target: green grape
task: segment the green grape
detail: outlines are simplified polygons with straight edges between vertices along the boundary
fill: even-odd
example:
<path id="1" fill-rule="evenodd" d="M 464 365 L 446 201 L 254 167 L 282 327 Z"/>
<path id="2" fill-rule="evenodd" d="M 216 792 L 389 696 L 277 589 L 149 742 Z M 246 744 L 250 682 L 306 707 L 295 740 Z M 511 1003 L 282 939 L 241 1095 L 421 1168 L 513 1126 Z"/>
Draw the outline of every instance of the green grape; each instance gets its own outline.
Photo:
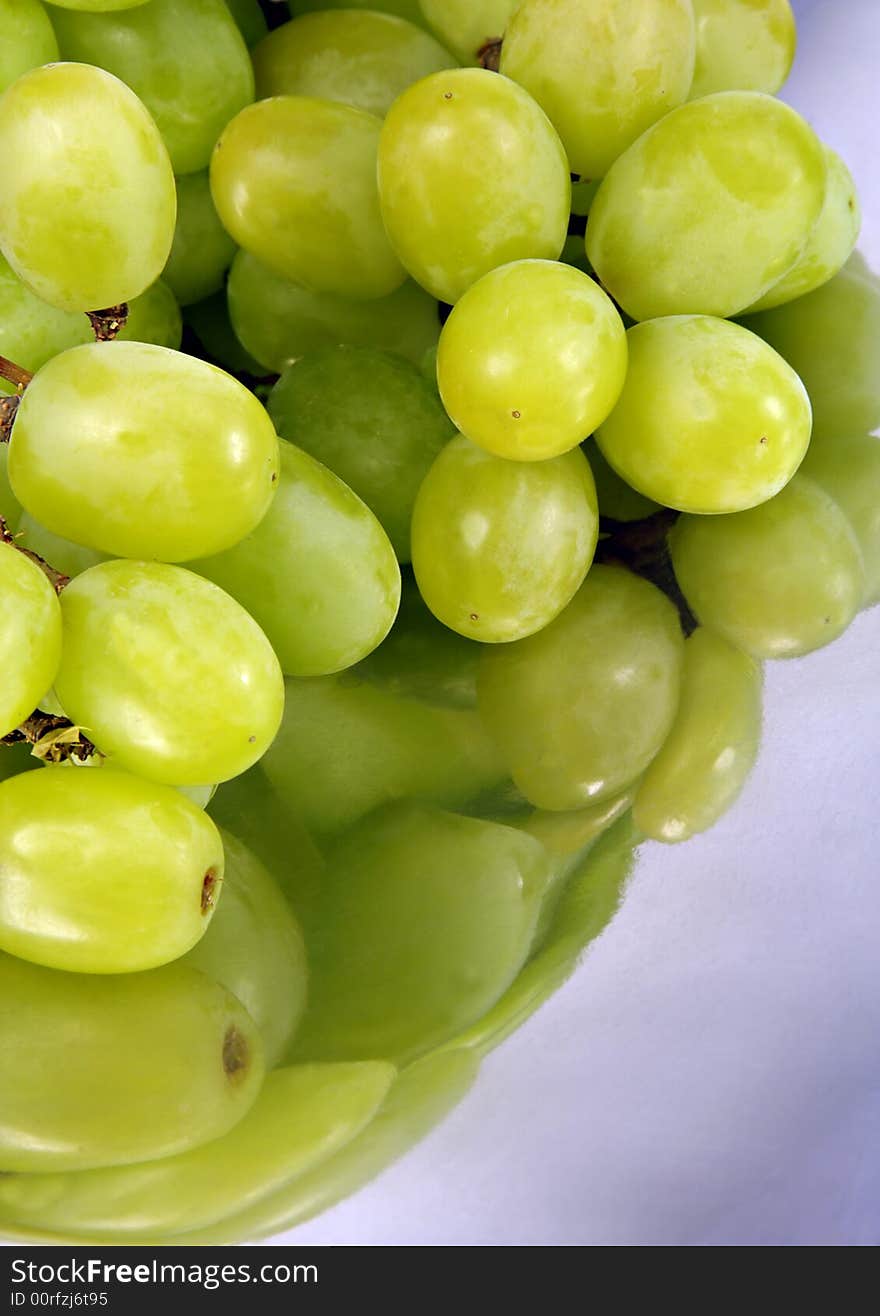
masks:
<path id="1" fill-rule="evenodd" d="M 311 982 L 309 1004 L 292 1052 L 297 1059 L 363 1059 L 377 1054 L 408 1060 L 448 1039 L 484 1013 L 508 987 L 527 956 L 550 866 L 540 844 L 515 830 L 407 802 L 397 802 L 363 820 L 333 848 L 324 879 L 316 928 L 308 943 Z"/>
<path id="2" fill-rule="evenodd" d="M 601 178 L 612 164 L 642 133 L 671 110 L 686 101 L 692 83 L 695 54 L 694 16 L 689 0 L 524 0 L 511 18 L 504 35 L 500 71 L 522 85 L 544 109 L 559 132 L 573 170 L 589 178 Z"/>
<path id="3" fill-rule="evenodd" d="M 867 432 L 880 425 L 880 284 L 875 277 L 851 261 L 836 277 L 822 287 L 796 301 L 749 318 L 745 323 L 774 347 L 798 373 L 807 388 L 813 408 L 813 438 L 817 440 Z"/>
<path id="4" fill-rule="evenodd" d="M 563 610 L 580 586 L 592 562 L 599 530 L 595 488 L 589 466 L 579 448 L 544 462 L 515 462 L 491 455 L 460 435 L 443 450 L 423 482 L 415 506 L 412 525 L 413 564 L 420 591 L 429 608 L 445 625 L 470 638 L 493 643 L 513 641 L 540 630 Z"/>
<path id="5" fill-rule="evenodd" d="M 517 643 L 486 650 L 478 679 L 479 706 L 485 723 L 504 754 L 517 786 L 536 807 L 552 811 L 574 811 L 619 794 L 642 774 L 661 747 L 673 724 L 679 698 L 683 643 L 676 609 L 657 588 L 620 567 L 595 566 L 569 607 L 542 632 Z"/>
<path id="6" fill-rule="evenodd" d="M 321 838 L 337 834 L 380 805 L 399 798 L 419 799 L 455 809 L 497 785 L 505 776 L 504 768 L 475 711 L 438 707 L 396 695 L 351 673 L 346 676 L 287 681 L 285 714 L 279 734 L 261 766 L 285 804 L 314 836 Z"/>
<path id="7" fill-rule="evenodd" d="M 94 1235 L 120 1242 L 159 1235 L 165 1237 L 203 1229 L 256 1206 L 288 1182 L 320 1166 L 361 1132 L 384 1102 L 396 1074 L 394 1067 L 379 1060 L 353 1064 L 295 1066 L 270 1073 L 255 1104 L 239 1123 L 221 1138 L 171 1157 L 142 1164 L 59 1174 L 12 1175 L 0 1180 L 0 1214 L 15 1224 L 78 1237 Z"/>
<path id="8" fill-rule="evenodd" d="M 503 35 L 509 19 L 522 0 L 419 0 L 419 8 L 428 25 L 463 64 L 475 65 L 484 46 Z"/>
<path id="9" fill-rule="evenodd" d="M 13 545 L 0 539 L 0 670 L 3 674 L 0 690 L 0 738 L 17 728 L 35 709 L 41 696 L 53 683 L 61 660 L 62 626 L 61 610 L 55 590 L 41 568 Z"/>
<path id="10" fill-rule="evenodd" d="M 755 334 L 726 320 L 697 315 L 667 317 L 639 324 L 628 331 L 629 367 L 620 402 L 595 436 L 606 459 L 626 482 L 656 502 L 684 511 L 707 514 L 736 512 L 768 500 L 784 487 L 802 461 L 811 437 L 811 409 L 805 387 L 786 361 Z"/>
<path id="11" fill-rule="evenodd" d="M 223 883 L 224 857 L 220 833 L 205 813 L 174 790 L 114 771 L 75 771 L 50 768 L 38 774 L 26 773 L 0 788 L 0 851 L 4 856 L 0 890 L 0 949 L 35 963 L 79 973 L 117 974 L 154 968 L 178 958 L 198 942 L 208 926 Z"/>
<path id="12" fill-rule="evenodd" d="M 32 373 L 40 369 L 48 360 L 71 347 L 94 342 L 94 334 L 87 318 L 82 313 L 60 310 L 37 298 L 14 273 L 6 261 L 0 255 L 0 353 Z M 182 332 L 181 313 L 172 291 L 160 280 L 130 303 L 128 319 L 117 337 L 123 340 L 152 343 L 176 349 L 180 347 Z M 0 393 L 15 391 L 14 386 L 0 377 Z"/>
<path id="13" fill-rule="evenodd" d="M 267 23 L 258 0 L 225 0 L 231 15 L 247 46 L 252 49 L 264 38 L 268 30 Z"/>
<path id="14" fill-rule="evenodd" d="M 243 843 L 228 833 L 223 834 L 225 866 L 221 901 L 206 933 L 189 953 L 185 961 L 225 987 L 244 1005 L 262 1036 L 267 1069 L 277 1065 L 289 1047 L 305 1007 L 307 983 L 305 946 L 299 924 L 276 881 Z"/>
<path id="15" fill-rule="evenodd" d="M 0 954 L 0 1042 L 8 1071 L 16 1077 L 0 1089 L 0 1164 L 5 1172 L 56 1172 L 130 1163 L 171 1155 L 222 1136 L 242 1118 L 259 1094 L 264 1069 L 259 1035 L 243 1007 L 228 992 L 194 969 L 177 964 L 142 973 L 109 977 L 63 973 Z"/>
<path id="16" fill-rule="evenodd" d="M 27 512 L 22 512 L 18 524 L 19 543 L 25 548 L 37 554 L 57 570 L 71 578 L 108 559 L 106 555 L 89 548 L 76 544 L 47 530 Z"/>
<path id="17" fill-rule="evenodd" d="M 586 238 L 587 254 L 604 287 L 635 320 L 684 313 L 701 313 L 728 317 L 755 303 L 797 264 L 824 204 L 827 172 L 822 145 L 806 122 L 793 110 L 772 97 L 754 92 L 725 92 L 681 106 L 652 127 L 617 160 L 605 178 L 590 211 Z"/>
<path id="18" fill-rule="evenodd" d="M 18 499 L 33 516 L 53 532 L 85 546 L 117 555 L 180 561 L 217 553 L 239 541 L 259 523 L 270 505 L 278 476 L 278 443 L 273 426 L 258 400 L 233 377 L 195 358 L 154 345 L 111 341 L 72 348 L 49 361 L 30 382 L 16 415 L 10 448 L 9 477 Z"/>
<path id="19" fill-rule="evenodd" d="M 22 75 L 0 100 L 0 154 L 3 158 L 5 179 L 0 195 L 0 251 L 17 274 L 40 299 L 66 311 L 89 311 L 133 300 L 161 275 L 172 242 L 175 214 L 174 181 L 167 152 L 150 115 L 134 94 L 110 73 L 87 65 L 55 63 Z"/>
<path id="20" fill-rule="evenodd" d="M 426 32 L 396 17 L 378 12 L 349 10 L 306 14 L 273 30 L 252 53 L 258 98 L 284 95 L 315 97 L 352 105 L 382 118 L 400 93 L 421 77 L 455 65 L 455 59 Z"/>
<path id="21" fill-rule="evenodd" d="M 858 541 L 843 511 L 819 485 L 800 474 L 772 500 L 750 510 L 719 518 L 681 517 L 670 537 L 673 565 L 680 585 L 698 621 L 757 659 L 797 657 L 831 643 L 851 624 L 865 595 L 865 572 Z"/>
<path id="22" fill-rule="evenodd" d="M 865 606 L 880 602 L 880 495 L 880 439 L 872 436 L 847 436 L 813 443 L 808 451 L 802 471 L 823 488 L 838 503 L 851 525 L 859 542 L 865 567 L 866 583 Z"/>
<path id="23" fill-rule="evenodd" d="M 69 715 L 119 767 L 169 785 L 198 785 L 224 781 L 246 770 L 262 756 L 278 729 L 283 707 L 283 683 L 278 661 L 261 629 L 234 600 L 213 584 L 184 569 L 163 564 L 113 561 L 97 565 L 75 579 L 63 592 L 64 650 L 55 686 L 62 705 Z"/>
<path id="24" fill-rule="evenodd" d="M 427 608 L 414 582 L 407 578 L 404 582 L 400 611 L 389 636 L 358 668 L 359 676 L 394 695 L 416 699 L 443 707 L 476 708 L 476 680 L 480 646 L 442 625 Z"/>
<path id="25" fill-rule="evenodd" d="M 571 190 L 569 170 L 563 147 L 548 119 L 525 91 L 507 79 L 482 69 L 457 69 L 430 75 L 402 94 L 386 117 L 379 144 L 379 189 L 384 223 L 400 260 L 415 280 L 441 300 L 453 303 L 480 277 L 498 266 L 528 257 L 557 259 L 567 233 Z"/>
<path id="26" fill-rule="evenodd" d="M 0 94 L 25 72 L 58 59 L 58 45 L 48 14 L 39 0 L 0 0 L 0 28 L 3 34 L 0 50 Z"/>
<path id="27" fill-rule="evenodd" d="M 177 220 L 172 248 L 163 276 L 180 304 L 184 306 L 200 301 L 223 288 L 226 272 L 236 252 L 235 244 L 222 227 L 211 197 L 208 173 L 204 171 L 177 179 Z"/>
<path id="28" fill-rule="evenodd" d="M 52 8 L 73 9 L 86 12 L 110 12 L 134 8 L 144 4 L 148 0 L 52 0 Z"/>
<path id="29" fill-rule="evenodd" d="M 800 259 L 793 269 L 749 309 L 749 314 L 771 308 L 804 296 L 829 281 L 844 265 L 852 253 L 858 238 L 861 222 L 861 212 L 856 187 L 846 164 L 832 149 L 824 147 L 827 169 L 827 188 L 824 206 Z"/>
<path id="30" fill-rule="evenodd" d="M 207 168 L 214 145 L 229 120 L 254 99 L 254 78 L 247 48 L 224 0 L 150 0 L 149 4 L 110 15 L 61 10 L 53 16 L 62 58 L 99 66 L 116 75 L 138 95 L 151 114 L 164 141 L 176 174 L 188 174 Z"/>
<path id="31" fill-rule="evenodd" d="M 554 812 L 538 809 L 532 810 L 521 820 L 509 820 L 508 825 L 517 827 L 541 842 L 551 855 L 561 859 L 574 858 L 619 820 L 631 808 L 635 795 L 635 787 L 630 787 L 623 792 L 584 809 L 568 812 Z"/>
<path id="32" fill-rule="evenodd" d="M 19 744 L 7 744 L 0 746 L 0 783 L 42 766 L 39 760 L 32 754 L 30 745 L 23 743 Z"/>
<path id="33" fill-rule="evenodd" d="M 601 182 L 600 179 L 582 178 L 572 184 L 572 215 L 583 218 L 588 216 Z"/>
<path id="34" fill-rule="evenodd" d="M 545 460 L 569 451 L 595 430 L 612 411 L 623 387 L 627 366 L 627 347 L 624 327 L 614 305 L 593 279 L 563 263 L 532 260 L 505 265 L 484 276 L 463 295 L 447 321 L 440 336 L 437 364 L 439 391 L 448 414 L 466 437 L 498 456 L 522 461 Z"/>
<path id="35" fill-rule="evenodd" d="M 639 785 L 633 809 L 634 820 L 640 831 L 650 838 L 667 843 L 678 843 L 712 827 L 737 799 L 755 763 L 760 743 L 762 712 L 762 675 L 760 665 L 720 636 L 701 628 L 685 644 L 680 707 L 670 735 Z"/>
<path id="36" fill-rule="evenodd" d="M 293 809 L 285 804 L 262 770 L 258 765 L 248 772 L 219 788 L 209 806 L 212 817 L 226 830 L 232 829 L 272 876 L 302 925 L 311 922 L 316 905 L 325 860 Z"/>
<path id="37" fill-rule="evenodd" d="M 184 314 L 187 326 L 197 338 L 202 353 L 230 373 L 253 376 L 259 379 L 267 374 L 266 367 L 251 356 L 242 345 L 236 335 L 229 320 L 226 293 L 222 291 L 200 302 L 186 307 Z"/>
<path id="38" fill-rule="evenodd" d="M 246 108 L 228 124 L 215 149 L 211 164 L 211 191 L 221 222 L 237 244 L 282 276 L 316 292 L 356 299 L 388 297 L 405 281 L 405 273 L 390 244 L 382 222 L 376 180 L 376 158 L 381 120 L 351 106 L 304 97 L 278 96 Z"/>
<path id="39" fill-rule="evenodd" d="M 789 0 L 692 0 L 696 21 L 697 43 L 694 78 L 690 94 L 692 100 L 716 92 L 741 89 L 772 93 L 778 92 L 788 77 L 795 55 L 797 35 L 794 15 Z"/>
<path id="40" fill-rule="evenodd" d="M 617 912 L 634 865 L 636 837 L 629 816 L 621 820 L 579 861 L 567 878 L 536 954 L 527 962 L 510 987 L 492 1009 L 450 1043 L 450 1047 L 468 1049 L 482 1057 L 519 1027 L 570 977 L 589 943 L 599 936 Z"/>
<path id="41" fill-rule="evenodd" d="M 591 468 L 596 485 L 599 516 L 618 521 L 629 522 L 649 517 L 659 510 L 659 504 L 641 494 L 627 484 L 607 462 L 593 436 L 583 447 Z"/>
<path id="42" fill-rule="evenodd" d="M 426 350 L 436 344 L 440 330 L 437 301 L 410 279 L 387 297 L 366 301 L 313 292 L 274 273 L 245 251 L 239 251 L 233 262 L 227 286 L 230 317 L 236 334 L 266 369 L 281 373 L 302 357 L 325 348 L 344 345 L 385 349 L 420 364 Z"/>
<path id="43" fill-rule="evenodd" d="M 309 12 L 343 9 L 349 10 L 368 9 L 394 14 L 415 23 L 422 23 L 419 0 L 289 0 L 289 7 L 294 16 Z"/>
<path id="44" fill-rule="evenodd" d="M 21 508 L 13 492 L 9 482 L 7 469 L 8 457 L 8 446 L 0 443 L 0 516 L 5 520 L 10 531 L 16 528 L 21 516 Z"/>
<path id="45" fill-rule="evenodd" d="M 279 487 L 268 514 L 250 536 L 222 555 L 193 564 L 196 570 L 218 584 L 240 602 L 264 629 L 286 674 L 294 676 L 324 675 L 351 667 L 383 640 L 393 623 L 400 600 L 400 571 L 389 539 L 369 509 L 338 477 L 292 444 L 282 443 Z"/>
<path id="46" fill-rule="evenodd" d="M 474 1052 L 459 1050 L 430 1055 L 402 1070 L 382 1106 L 363 1131 L 339 1152 L 306 1173 L 293 1177 L 282 1189 L 249 1210 L 235 1214 L 213 1229 L 177 1236 L 180 1244 L 231 1243 L 277 1234 L 316 1215 L 361 1188 L 418 1142 L 460 1102 L 472 1085 L 479 1068 L 479 1058 Z"/>
<path id="47" fill-rule="evenodd" d="M 401 562 L 411 558 L 410 526 L 417 493 L 433 461 L 456 432 L 434 391 L 413 364 L 389 353 L 363 347 L 341 346 L 314 351 L 286 371 L 269 396 L 269 412 L 279 432 L 327 466 L 367 504 L 385 529 Z"/>

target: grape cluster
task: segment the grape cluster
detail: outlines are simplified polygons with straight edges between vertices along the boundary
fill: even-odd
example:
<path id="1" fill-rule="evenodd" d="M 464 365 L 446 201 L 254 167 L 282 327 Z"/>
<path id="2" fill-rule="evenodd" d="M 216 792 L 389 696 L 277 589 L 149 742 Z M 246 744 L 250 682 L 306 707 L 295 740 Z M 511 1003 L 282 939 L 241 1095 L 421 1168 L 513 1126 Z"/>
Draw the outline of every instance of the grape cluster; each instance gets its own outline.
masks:
<path id="1" fill-rule="evenodd" d="M 437 1122 L 472 1082 L 482 1057 L 562 983 L 616 909 L 640 841 L 680 842 L 712 826 L 737 798 L 760 749 L 763 660 L 801 656 L 835 640 L 880 591 L 880 283 L 856 252 L 860 208 L 848 168 L 777 95 L 795 55 L 789 0 L 423 0 L 266 3 L 238 0 L 0 0 L 0 866 L 0 1229 L 12 1236 L 108 1241 L 233 1241 L 274 1233 L 348 1194 Z"/>

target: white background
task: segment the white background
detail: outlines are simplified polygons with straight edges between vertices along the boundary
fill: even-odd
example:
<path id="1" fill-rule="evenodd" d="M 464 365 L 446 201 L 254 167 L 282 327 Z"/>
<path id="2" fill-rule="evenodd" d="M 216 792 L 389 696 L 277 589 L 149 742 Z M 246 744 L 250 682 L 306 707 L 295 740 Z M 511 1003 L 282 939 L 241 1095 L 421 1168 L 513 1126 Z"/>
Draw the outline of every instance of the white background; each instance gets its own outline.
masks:
<path id="1" fill-rule="evenodd" d="M 532 1244 L 877 1243 L 880 1239 L 880 838 L 877 801 L 880 772 L 880 608 L 861 617 L 843 641 L 803 661 L 767 665 L 765 748 L 741 803 L 712 833 L 678 848 L 646 846 L 622 910 L 568 986 L 487 1061 L 473 1092 L 438 1131 L 366 1189 L 334 1210 L 283 1237 L 296 1244 Z M 845 157 L 857 178 L 866 214 L 861 247 L 880 266 L 880 194 L 876 79 L 880 65 L 880 4 L 875 0 L 794 0 L 800 26 L 800 52 L 785 95 Z"/>

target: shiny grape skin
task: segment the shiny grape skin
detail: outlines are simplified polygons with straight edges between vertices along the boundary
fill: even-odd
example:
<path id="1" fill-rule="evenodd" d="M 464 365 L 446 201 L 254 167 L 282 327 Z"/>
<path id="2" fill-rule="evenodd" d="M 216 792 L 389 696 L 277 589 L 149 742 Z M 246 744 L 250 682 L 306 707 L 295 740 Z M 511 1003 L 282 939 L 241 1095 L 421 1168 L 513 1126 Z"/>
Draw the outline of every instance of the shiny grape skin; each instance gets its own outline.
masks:
<path id="1" fill-rule="evenodd" d="M 165 146 L 145 107 L 123 83 L 105 71 L 83 64 L 57 63 L 26 73 L 4 94 L 0 108 L 0 147 L 9 176 L 0 194 L 0 250 L 13 269 L 37 296 L 64 311 L 90 311 L 131 301 L 157 280 L 164 266 L 172 243 L 176 206 L 172 169 Z"/>
<path id="2" fill-rule="evenodd" d="M 0 94 L 20 76 L 31 69 L 58 60 L 58 44 L 48 15 L 40 0 L 3 0 L 0 16 L 3 30 L 3 39 L 0 45 Z"/>
<path id="3" fill-rule="evenodd" d="M 634 823 L 645 836 L 667 843 L 679 843 L 711 828 L 736 801 L 756 761 L 760 744 L 762 716 L 762 672 L 759 664 L 719 636 L 701 627 L 685 643 L 681 703 L 670 735 L 638 786 L 633 811 Z"/>
<path id="4" fill-rule="evenodd" d="M 454 304 L 472 283 L 497 266 L 524 258 L 558 258 L 566 238 L 571 192 L 569 168 L 561 142 L 546 116 L 525 91 L 507 79 L 482 69 L 457 69 L 430 75 L 402 94 L 386 116 L 379 144 L 379 187 L 383 221 L 398 256 L 413 278 L 439 299 Z"/>
<path id="5" fill-rule="evenodd" d="M 63 708 L 78 725 L 88 726 L 98 746 L 118 767 L 169 785 L 199 785 L 229 780 L 259 760 L 277 732 L 283 709 L 283 679 L 278 662 L 264 634 L 239 604 L 215 585 L 182 568 L 156 563 L 110 561 L 91 568 L 75 579 L 63 592 L 64 649 L 55 687 Z"/>
<path id="6" fill-rule="evenodd" d="M 362 659 L 382 642 L 392 625 L 400 602 L 400 570 L 390 541 L 371 511 L 334 473 L 291 444 L 281 443 L 280 481 L 270 509 L 252 534 L 222 555 L 191 564 L 193 568 L 225 589 L 257 620 L 271 643 L 285 674 L 295 676 L 326 675 L 346 669 Z"/>
<path id="7" fill-rule="evenodd" d="M 177 220 L 172 248 L 162 277 L 171 289 L 181 306 L 187 306 L 205 299 L 224 287 L 226 273 L 236 253 L 236 245 L 223 228 L 212 201 L 207 170 L 177 178 Z"/>
<path id="8" fill-rule="evenodd" d="M 758 659 L 797 657 L 833 642 L 848 626 L 860 608 L 866 587 L 863 559 L 856 535 L 838 504 L 814 481 L 800 473 L 773 499 L 753 509 L 723 517 L 681 517 L 669 537 L 673 563 L 679 583 L 698 621 Z"/>
<path id="9" fill-rule="evenodd" d="M 43 570 L 12 544 L 0 541 L 0 668 L 4 676 L 0 688 L 0 738 L 16 729 L 34 710 L 40 698 L 52 685 L 60 665 L 62 642 L 62 624 L 61 611 L 55 590 Z"/>
<path id="10" fill-rule="evenodd" d="M 486 649 L 477 684 L 482 719 L 504 755 L 518 788 L 536 807 L 556 812 L 580 809 L 620 793 L 640 776 L 663 745 L 673 723 L 679 700 L 683 643 L 676 609 L 658 589 L 619 567 L 594 566 L 569 607 L 542 632 L 516 643 Z"/>
<path id="11" fill-rule="evenodd" d="M 0 1098 L 0 1165 L 4 1172 L 54 1172 L 136 1162 L 176 1153 L 219 1137 L 237 1123 L 257 1098 L 263 1078 L 262 1048 L 255 1026 L 237 1000 L 198 971 L 176 964 L 138 974 L 102 976 L 61 973 L 0 954 L 0 1043 L 17 1082 L 4 1085 Z"/>

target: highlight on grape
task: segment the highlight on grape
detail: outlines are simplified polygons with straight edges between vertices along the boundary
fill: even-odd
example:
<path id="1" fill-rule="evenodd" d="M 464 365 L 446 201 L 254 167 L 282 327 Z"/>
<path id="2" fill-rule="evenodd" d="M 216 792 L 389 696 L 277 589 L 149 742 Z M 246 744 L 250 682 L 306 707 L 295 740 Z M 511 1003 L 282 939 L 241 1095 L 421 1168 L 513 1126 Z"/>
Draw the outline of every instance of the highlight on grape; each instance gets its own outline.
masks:
<path id="1" fill-rule="evenodd" d="M 860 204 L 848 165 L 778 96 L 796 53 L 789 0 L 58 0 L 0 0 L 0 1048 L 16 1082 L 0 1086 L 0 1233 L 9 1238 L 87 1243 L 234 1243 L 274 1235 L 352 1193 L 436 1125 L 470 1088 L 483 1058 L 561 985 L 618 908 L 640 844 L 679 844 L 712 827 L 737 799 L 761 749 L 763 662 L 804 656 L 836 640 L 880 590 L 880 281 L 857 250 Z"/>

